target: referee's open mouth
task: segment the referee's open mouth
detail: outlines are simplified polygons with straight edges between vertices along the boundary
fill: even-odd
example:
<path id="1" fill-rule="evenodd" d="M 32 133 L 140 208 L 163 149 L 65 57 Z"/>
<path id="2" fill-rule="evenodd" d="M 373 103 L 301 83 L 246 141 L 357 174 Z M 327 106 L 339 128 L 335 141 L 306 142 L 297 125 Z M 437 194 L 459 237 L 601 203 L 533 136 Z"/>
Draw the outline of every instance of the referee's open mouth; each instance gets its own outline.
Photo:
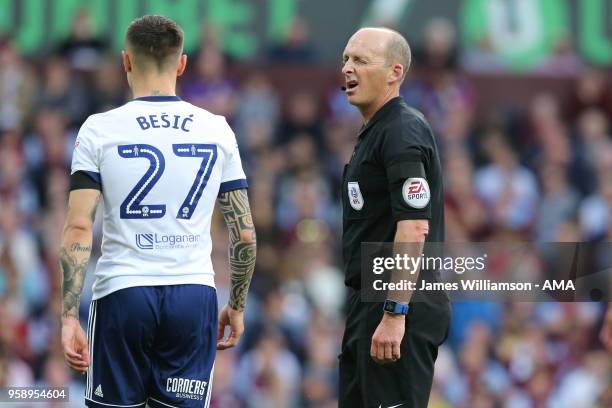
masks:
<path id="1" fill-rule="evenodd" d="M 346 82 L 346 88 L 345 92 L 347 93 L 352 92 L 355 90 L 358 85 L 358 81 L 354 80 L 351 80 Z"/>

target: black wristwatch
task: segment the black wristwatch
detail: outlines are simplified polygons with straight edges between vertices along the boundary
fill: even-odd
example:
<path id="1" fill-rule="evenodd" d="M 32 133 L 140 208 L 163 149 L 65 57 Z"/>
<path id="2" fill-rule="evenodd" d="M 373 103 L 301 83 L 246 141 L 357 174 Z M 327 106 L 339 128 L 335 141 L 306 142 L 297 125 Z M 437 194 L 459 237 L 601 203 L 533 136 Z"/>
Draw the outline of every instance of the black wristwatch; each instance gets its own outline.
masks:
<path id="1" fill-rule="evenodd" d="M 391 300 L 385 300 L 383 308 L 384 312 L 388 313 L 392 315 L 407 315 L 409 310 L 409 305 Z"/>

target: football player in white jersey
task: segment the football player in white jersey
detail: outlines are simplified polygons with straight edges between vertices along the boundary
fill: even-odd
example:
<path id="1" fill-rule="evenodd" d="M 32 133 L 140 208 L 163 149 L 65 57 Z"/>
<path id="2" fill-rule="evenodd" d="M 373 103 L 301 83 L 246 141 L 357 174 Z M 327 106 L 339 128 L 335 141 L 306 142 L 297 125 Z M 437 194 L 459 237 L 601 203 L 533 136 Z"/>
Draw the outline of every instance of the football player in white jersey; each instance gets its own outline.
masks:
<path id="1" fill-rule="evenodd" d="M 186 67 L 186 56 L 182 54 L 183 32 L 175 22 L 165 17 L 148 15 L 134 20 L 127 30 L 123 63 L 134 99 L 119 108 L 90 116 L 81 127 L 74 147 L 68 214 L 61 242 L 60 257 L 62 277 L 62 343 L 66 360 L 70 367 L 87 375 L 85 402 L 89 407 L 209 407 L 215 351 L 234 347 L 244 330 L 243 313 L 255 262 L 256 240 L 246 189 L 247 185 L 235 137 L 225 119 L 183 101 L 175 94 L 176 81 Z M 218 314 L 211 255 L 210 225 L 216 200 L 229 229 L 231 282 L 229 303 Z M 100 197 L 103 202 L 103 231 L 102 254 L 96 266 L 87 337 L 81 327 L 78 316 L 79 302 L 92 245 L 92 225 Z M 227 337 L 223 334 L 227 325 L 230 329 Z"/>

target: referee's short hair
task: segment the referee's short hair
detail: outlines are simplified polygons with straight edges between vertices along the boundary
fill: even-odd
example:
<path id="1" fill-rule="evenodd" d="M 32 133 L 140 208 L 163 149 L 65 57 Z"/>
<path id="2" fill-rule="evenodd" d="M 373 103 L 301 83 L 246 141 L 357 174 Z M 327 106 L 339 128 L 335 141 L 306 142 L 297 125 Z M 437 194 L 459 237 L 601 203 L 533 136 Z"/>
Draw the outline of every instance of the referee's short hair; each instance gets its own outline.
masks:
<path id="1" fill-rule="evenodd" d="M 389 34 L 389 38 L 388 38 L 384 48 L 384 56 L 388 64 L 400 63 L 403 67 L 403 74 L 400 83 L 404 81 L 411 64 L 412 55 L 410 47 L 405 37 L 399 31 L 386 27 L 379 26 L 381 27 L 364 27 L 360 29 L 360 31 L 366 29 L 383 31 Z"/>
<path id="2" fill-rule="evenodd" d="M 407 41 L 403 35 L 397 31 L 392 29 L 386 29 L 392 34 L 386 46 L 386 58 L 388 62 L 401 64 L 403 67 L 403 75 L 400 81 L 404 81 L 411 64 L 411 50 Z"/>
<path id="3" fill-rule="evenodd" d="M 143 70 L 153 65 L 158 71 L 164 71 L 172 61 L 179 57 L 183 48 L 183 41 L 184 35 L 183 31 L 176 22 L 166 17 L 157 15 L 146 15 L 133 20 L 127 29 L 126 38 L 126 47 L 132 50 L 136 65 Z"/>

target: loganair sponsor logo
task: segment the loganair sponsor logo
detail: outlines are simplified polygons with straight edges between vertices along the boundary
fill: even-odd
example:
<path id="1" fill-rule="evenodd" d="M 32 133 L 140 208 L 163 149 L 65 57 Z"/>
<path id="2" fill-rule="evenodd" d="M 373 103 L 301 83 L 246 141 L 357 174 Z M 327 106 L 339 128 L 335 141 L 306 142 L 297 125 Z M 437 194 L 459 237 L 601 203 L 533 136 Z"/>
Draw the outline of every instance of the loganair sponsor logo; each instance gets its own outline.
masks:
<path id="1" fill-rule="evenodd" d="M 201 234 L 168 234 L 146 233 L 137 233 L 135 236 L 135 240 L 137 247 L 144 250 L 161 249 L 191 248 L 195 247 L 200 243 Z"/>
<path id="2" fill-rule="evenodd" d="M 136 245 L 141 249 L 153 249 L 154 247 L 154 234 L 151 234 L 144 233 L 140 234 L 136 234 L 135 239 L 136 237 Z"/>
<path id="3" fill-rule="evenodd" d="M 171 377 L 167 379 L 166 386 L 166 392 L 174 394 L 178 398 L 186 398 L 196 400 L 203 400 L 205 395 L 207 385 L 207 381 L 196 380 L 184 378 L 175 378 Z"/>

